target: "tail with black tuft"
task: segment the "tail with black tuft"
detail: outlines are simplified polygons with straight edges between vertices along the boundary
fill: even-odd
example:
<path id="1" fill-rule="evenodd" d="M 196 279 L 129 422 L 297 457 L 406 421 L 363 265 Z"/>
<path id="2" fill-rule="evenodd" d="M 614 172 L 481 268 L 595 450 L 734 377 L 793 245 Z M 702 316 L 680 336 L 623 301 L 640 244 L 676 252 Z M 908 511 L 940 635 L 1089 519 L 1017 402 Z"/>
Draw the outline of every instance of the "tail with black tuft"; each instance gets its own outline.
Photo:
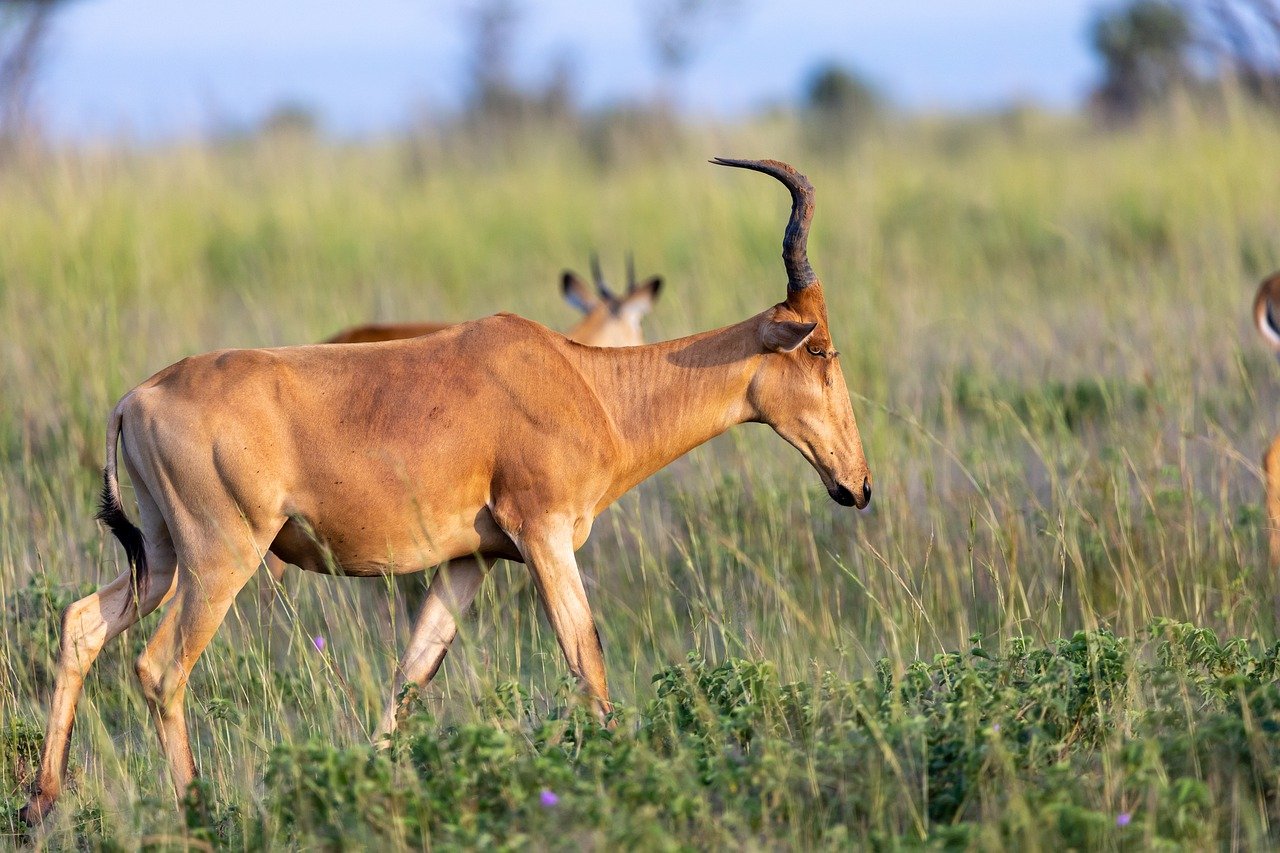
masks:
<path id="1" fill-rule="evenodd" d="M 99 509 L 95 517 L 108 527 L 124 548 L 139 595 L 143 594 L 148 576 L 143 534 L 128 518 L 121 503 L 117 471 L 117 444 L 122 421 L 121 409 L 118 405 L 108 421 L 106 463 L 103 474 L 103 483 Z"/>

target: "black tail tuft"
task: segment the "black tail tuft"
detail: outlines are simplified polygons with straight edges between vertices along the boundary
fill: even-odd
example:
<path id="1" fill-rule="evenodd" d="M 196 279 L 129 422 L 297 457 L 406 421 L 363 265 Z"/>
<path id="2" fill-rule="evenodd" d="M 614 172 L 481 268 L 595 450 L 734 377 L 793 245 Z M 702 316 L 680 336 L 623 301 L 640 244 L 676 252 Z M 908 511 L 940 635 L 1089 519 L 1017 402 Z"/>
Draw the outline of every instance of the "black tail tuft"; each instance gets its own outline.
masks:
<path id="1" fill-rule="evenodd" d="M 95 517 L 107 525 L 123 547 L 132 570 L 135 582 L 140 589 L 144 584 L 147 573 L 147 568 L 142 531 L 129 520 L 121 504 L 109 471 L 104 471 L 104 481 L 100 499 L 99 509 Z"/>

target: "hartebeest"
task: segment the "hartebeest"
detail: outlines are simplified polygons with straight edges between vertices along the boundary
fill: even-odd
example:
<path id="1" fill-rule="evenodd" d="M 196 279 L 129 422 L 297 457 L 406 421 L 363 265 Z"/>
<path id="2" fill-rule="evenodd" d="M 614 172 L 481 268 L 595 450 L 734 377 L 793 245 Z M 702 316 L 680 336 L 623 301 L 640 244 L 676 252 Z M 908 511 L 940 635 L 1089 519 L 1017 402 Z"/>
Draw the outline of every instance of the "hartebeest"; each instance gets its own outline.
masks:
<path id="1" fill-rule="evenodd" d="M 633 255 L 627 254 L 627 288 L 621 295 L 615 293 L 605 279 L 598 257 L 593 253 L 590 260 L 594 289 L 573 270 L 565 270 L 560 278 L 563 297 L 585 315 L 565 334 L 568 339 L 590 346 L 607 347 L 637 346 L 645 343 L 641 323 L 652 308 L 662 288 L 663 278 L 655 274 L 642 282 L 637 280 Z M 366 324 L 348 328 L 326 340 L 330 344 L 369 343 L 411 338 L 442 331 L 455 324 L 420 322 Z M 402 591 L 405 595 L 406 604 L 411 610 L 421 603 L 420 584 L 406 578 Z M 265 561 L 271 579 L 279 584 L 286 569 L 286 562 L 269 553 Z M 264 596 L 274 595 L 271 586 L 263 586 Z"/>
<path id="2" fill-rule="evenodd" d="M 45 815 L 59 794 L 75 707 L 86 672 L 106 641 L 173 596 L 173 603 L 135 666 L 180 795 L 196 775 L 184 714 L 184 691 L 193 666 L 267 549 L 308 570 L 363 576 L 403 573 L 451 561 L 436 573 L 396 675 L 397 684 L 428 682 L 456 633 L 455 615 L 471 603 L 492 557 L 525 561 L 568 664 L 603 718 L 610 709 L 602 651 L 574 553 L 588 537 L 594 518 L 624 493 L 671 461 L 738 423 L 764 422 L 800 451 L 840 505 L 865 507 L 871 498 L 871 478 L 830 330 L 823 290 L 807 259 L 806 242 L 814 207 L 812 185 L 782 162 L 716 159 L 715 163 L 760 171 L 785 183 L 793 200 L 782 248 L 788 282 L 785 300 L 736 325 L 662 343 L 618 349 L 584 347 L 533 322 L 503 313 L 423 337 L 368 345 L 221 351 L 182 360 L 124 395 L 108 418 L 101 518 L 123 544 L 132 568 L 65 611 L 56 684 L 37 782 L 23 814 L 29 822 Z M 136 492 L 141 528 L 128 521 L 120 501 L 116 441 Z M 396 727 L 396 690 L 380 722 L 382 734 Z"/>
<path id="3" fill-rule="evenodd" d="M 1268 520 L 1270 562 L 1275 567 L 1280 567 L 1280 434 L 1273 439 L 1263 458 L 1266 509 Z M 1276 316 L 1280 308 L 1280 273 L 1276 273 L 1261 282 L 1254 302 L 1253 311 L 1256 327 L 1267 344 L 1280 357 L 1280 316 Z"/>
<path id="4" fill-rule="evenodd" d="M 574 271 L 565 270 L 561 278 L 563 298 L 583 313 L 584 317 L 565 334 L 568 339 L 592 346 L 617 347 L 644 344 L 641 321 L 651 309 L 661 289 L 662 277 L 655 275 L 639 283 L 636 278 L 633 258 L 628 254 L 627 263 L 628 284 L 626 291 L 620 295 L 614 293 L 605 280 L 597 257 L 593 253 L 591 260 L 595 291 Z M 325 343 L 356 343 L 379 342 L 416 337 L 450 328 L 454 324 L 435 322 L 413 323 L 374 323 L 350 327 L 327 339 Z"/>

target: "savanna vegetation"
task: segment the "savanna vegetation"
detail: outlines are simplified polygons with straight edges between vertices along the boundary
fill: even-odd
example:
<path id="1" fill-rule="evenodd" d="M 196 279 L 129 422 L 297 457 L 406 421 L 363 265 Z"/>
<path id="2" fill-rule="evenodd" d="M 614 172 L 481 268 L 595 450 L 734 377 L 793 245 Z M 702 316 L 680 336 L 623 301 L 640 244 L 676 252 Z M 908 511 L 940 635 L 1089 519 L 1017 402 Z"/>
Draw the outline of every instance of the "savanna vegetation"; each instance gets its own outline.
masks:
<path id="1" fill-rule="evenodd" d="M 60 609 L 121 569 L 122 551 L 93 521 L 106 413 L 124 390 L 183 355 L 222 347 L 302 344 L 364 319 L 464 319 L 507 308 L 563 329 L 575 316 L 557 295 L 557 273 L 597 250 L 615 271 L 627 251 L 668 281 L 647 329 L 655 339 L 731 323 L 780 300 L 785 279 L 777 256 L 787 200 L 775 184 L 705 166 L 710 155 L 783 157 L 805 170 L 819 191 L 810 255 L 826 286 L 831 321 L 876 481 L 874 510 L 863 516 L 833 504 L 797 453 L 764 428 L 743 427 L 678 461 L 609 510 L 580 554 L 620 709 L 615 730 L 601 729 L 579 703 L 522 565 L 498 566 L 440 673 L 386 753 L 368 743 L 408 628 L 402 605 L 387 582 L 292 575 L 269 608 L 251 583 L 199 665 L 187 701 L 202 780 L 179 809 L 131 667 L 157 616 L 110 644 L 89 678 L 72 743 L 69 792 L 34 840 L 53 849 L 502 846 L 1108 848 L 1266 846 L 1280 842 L 1280 709 L 1277 575 L 1268 566 L 1258 458 L 1280 420 L 1280 374 L 1248 325 L 1255 281 L 1280 264 L 1280 123 L 1231 98 L 1215 111 L 1177 110 L 1112 133 L 1027 111 L 977 120 L 884 120 L 848 147 L 812 144 L 805 126 L 784 118 L 731 128 L 645 128 L 614 121 L 501 139 L 486 134 L 339 145 L 292 132 L 233 143 L 24 153 L 0 167 L 0 835 L 13 845 L 50 695 Z"/>

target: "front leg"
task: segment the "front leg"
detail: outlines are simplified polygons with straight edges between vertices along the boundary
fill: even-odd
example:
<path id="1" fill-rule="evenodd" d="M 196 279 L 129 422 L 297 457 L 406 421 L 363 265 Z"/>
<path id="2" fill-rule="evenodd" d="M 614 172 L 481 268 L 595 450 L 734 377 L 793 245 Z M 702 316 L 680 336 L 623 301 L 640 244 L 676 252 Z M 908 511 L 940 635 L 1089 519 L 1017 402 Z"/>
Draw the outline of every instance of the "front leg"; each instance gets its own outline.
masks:
<path id="1" fill-rule="evenodd" d="M 1267 518 L 1270 562 L 1273 569 L 1280 568 L 1280 436 L 1276 436 L 1264 455 L 1263 462 L 1265 486 L 1265 499 Z"/>
<path id="2" fill-rule="evenodd" d="M 570 669 L 592 701 L 598 715 L 603 721 L 612 708 L 609 698 L 601 643 L 574 554 L 572 523 L 559 524 L 543 524 L 533 529 L 525 527 L 518 536 L 513 536 L 531 572 L 541 601 Z"/>

